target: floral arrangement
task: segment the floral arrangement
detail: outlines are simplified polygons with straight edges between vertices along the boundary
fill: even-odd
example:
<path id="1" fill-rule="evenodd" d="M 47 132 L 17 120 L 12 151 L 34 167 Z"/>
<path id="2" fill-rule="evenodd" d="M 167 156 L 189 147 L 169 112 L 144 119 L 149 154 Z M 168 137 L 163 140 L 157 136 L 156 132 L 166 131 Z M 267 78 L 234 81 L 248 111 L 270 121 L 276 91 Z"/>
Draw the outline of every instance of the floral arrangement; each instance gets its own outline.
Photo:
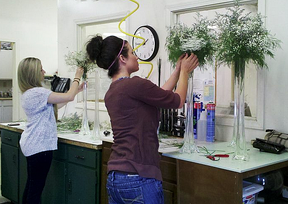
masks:
<path id="1" fill-rule="evenodd" d="M 193 53 L 197 55 L 200 67 L 201 67 L 208 62 L 212 62 L 215 49 L 215 43 L 216 37 L 215 33 L 211 28 L 212 23 L 205 18 L 203 18 L 198 12 L 197 16 L 196 21 L 191 27 L 185 26 L 187 25 L 178 24 L 168 29 L 168 35 L 166 39 L 166 49 L 167 47 L 169 61 L 174 65 L 175 65 L 179 57 L 184 53 L 189 53 L 187 54 Z"/>
<path id="2" fill-rule="evenodd" d="M 263 17 L 259 14 L 252 16 L 251 13 L 244 14 L 244 9 L 241 9 L 238 4 L 238 1 L 236 1 L 236 6 L 232 8 L 229 8 L 227 14 L 219 14 L 217 13 L 215 22 L 219 30 L 217 33 L 218 38 L 217 43 L 217 50 L 216 57 L 219 63 L 225 63 L 229 65 L 233 62 L 239 61 L 240 59 L 246 62 L 253 60 L 252 61 L 261 68 L 267 68 L 267 64 L 265 62 L 265 55 L 270 55 L 273 59 L 274 55 L 272 50 L 280 46 L 280 41 L 270 34 L 264 26 L 262 19 Z"/>
<path id="3" fill-rule="evenodd" d="M 57 123 L 57 130 L 60 131 L 65 132 L 70 131 L 75 132 L 79 132 L 81 128 L 82 124 L 82 119 L 76 114 L 78 113 L 75 113 L 70 116 L 64 117 L 60 120 Z M 89 122 L 89 127 L 91 131 L 92 128 L 92 122 Z"/>
<path id="4" fill-rule="evenodd" d="M 67 56 L 66 54 L 65 56 L 65 60 L 66 64 L 71 66 L 74 67 L 82 67 L 84 70 L 83 79 L 86 80 L 87 78 L 87 72 L 93 71 L 97 66 L 96 64 L 92 63 L 91 62 L 88 57 L 87 54 L 82 51 L 78 51 L 80 52 L 68 52 Z"/>

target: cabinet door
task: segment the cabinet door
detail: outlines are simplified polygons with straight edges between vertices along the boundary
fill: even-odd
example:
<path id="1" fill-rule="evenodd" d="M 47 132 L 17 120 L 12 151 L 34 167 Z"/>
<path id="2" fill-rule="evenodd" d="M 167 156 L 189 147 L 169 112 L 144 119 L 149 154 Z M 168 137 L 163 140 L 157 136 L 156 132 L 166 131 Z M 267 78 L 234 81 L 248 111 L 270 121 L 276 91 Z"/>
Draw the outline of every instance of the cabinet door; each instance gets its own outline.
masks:
<path id="1" fill-rule="evenodd" d="M 19 151 L 19 203 L 22 203 L 23 194 L 24 192 L 27 180 L 27 162 L 26 158 L 23 154 L 20 148 Z"/>
<path id="2" fill-rule="evenodd" d="M 57 204 L 55 203 L 64 204 L 65 202 L 65 163 L 60 161 L 54 160 L 52 160 L 51 168 L 50 168 L 46 181 L 44 189 L 42 195 L 41 204 Z"/>
<path id="3" fill-rule="evenodd" d="M 5 104 L 2 108 L 2 115 L 1 113 L 2 117 L 2 121 L 0 122 L 11 122 L 12 120 L 12 106 L 8 105 L 5 106 Z"/>
<path id="4" fill-rule="evenodd" d="M 2 195 L 7 198 L 14 202 L 18 203 L 18 149 L 15 147 L 8 145 L 2 143 L 1 150 L 1 183 L 2 181 L 1 186 Z"/>
<path id="5" fill-rule="evenodd" d="M 162 173 L 163 181 L 163 189 L 165 204 L 176 204 L 177 202 L 177 174 L 176 159 L 170 158 L 163 156 L 161 158 L 160 164 L 160 168 Z"/>
<path id="6" fill-rule="evenodd" d="M 103 142 L 102 145 L 102 161 L 101 178 L 101 204 L 108 204 L 108 194 L 106 189 L 107 177 L 107 163 L 109 159 L 111 152 L 111 148 L 112 144 L 107 142 Z"/>
<path id="7" fill-rule="evenodd" d="M 66 172 L 66 168 L 65 164 L 67 155 L 66 154 L 66 145 L 61 143 L 58 143 L 58 149 L 54 151 L 53 152 L 53 158 L 52 162 L 46 181 L 45 186 L 43 190 L 41 202 L 41 204 L 65 204 L 65 184 Z"/>
<path id="8" fill-rule="evenodd" d="M 92 204 L 99 203 L 99 198 L 97 198 L 97 194 L 96 189 L 98 184 L 96 178 L 97 180 L 96 174 L 97 172 L 93 169 L 86 167 L 70 163 L 68 163 L 67 166 L 67 171 L 66 190 L 67 203 L 72 204 Z"/>

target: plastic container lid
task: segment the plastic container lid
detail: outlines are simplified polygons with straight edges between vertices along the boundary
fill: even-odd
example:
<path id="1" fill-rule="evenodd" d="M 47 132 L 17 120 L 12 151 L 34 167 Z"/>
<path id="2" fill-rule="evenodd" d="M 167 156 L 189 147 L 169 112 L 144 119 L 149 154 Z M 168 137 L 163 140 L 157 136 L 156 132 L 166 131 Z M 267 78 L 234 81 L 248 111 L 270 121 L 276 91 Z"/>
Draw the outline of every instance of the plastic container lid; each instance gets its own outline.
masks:
<path id="1" fill-rule="evenodd" d="M 264 189 L 265 188 L 261 185 L 252 183 L 251 182 L 243 181 L 243 192 L 242 196 L 243 194 L 242 198 L 244 198 L 248 196 L 253 195 L 257 193 L 258 193 Z"/>

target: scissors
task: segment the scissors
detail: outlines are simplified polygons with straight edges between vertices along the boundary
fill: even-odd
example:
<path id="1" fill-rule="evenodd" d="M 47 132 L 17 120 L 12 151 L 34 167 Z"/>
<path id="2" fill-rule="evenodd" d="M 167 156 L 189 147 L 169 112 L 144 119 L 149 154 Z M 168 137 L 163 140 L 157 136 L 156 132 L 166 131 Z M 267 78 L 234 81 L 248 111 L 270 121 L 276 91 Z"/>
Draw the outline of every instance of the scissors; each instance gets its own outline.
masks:
<path id="1" fill-rule="evenodd" d="M 229 154 L 215 154 L 214 155 L 215 151 L 212 151 L 212 152 L 208 150 L 205 146 L 201 147 L 198 146 L 198 148 L 203 149 L 201 150 L 205 152 L 205 155 L 201 155 L 203 156 L 207 156 L 205 157 L 213 161 L 217 161 L 220 160 L 221 156 L 223 158 L 228 158 L 229 156 Z"/>
<path id="2" fill-rule="evenodd" d="M 206 159 L 207 158 L 213 161 L 217 161 L 220 160 L 221 156 L 223 158 L 227 158 L 230 156 L 227 154 L 214 154 L 216 155 L 208 154 L 210 155 L 206 155 Z"/>

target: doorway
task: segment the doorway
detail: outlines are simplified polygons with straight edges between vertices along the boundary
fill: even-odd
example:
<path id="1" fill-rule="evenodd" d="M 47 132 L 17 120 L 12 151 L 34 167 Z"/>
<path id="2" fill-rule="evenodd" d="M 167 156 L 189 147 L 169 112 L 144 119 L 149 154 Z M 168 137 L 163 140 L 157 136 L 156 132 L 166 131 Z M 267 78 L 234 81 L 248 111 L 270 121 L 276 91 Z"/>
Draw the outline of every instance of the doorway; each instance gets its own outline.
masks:
<path id="1" fill-rule="evenodd" d="M 7 41 L 1 41 L 0 39 L 0 74 L 1 72 L 0 79 L 0 122 L 11 122 L 13 117 L 13 78 L 15 66 L 15 42 Z"/>

